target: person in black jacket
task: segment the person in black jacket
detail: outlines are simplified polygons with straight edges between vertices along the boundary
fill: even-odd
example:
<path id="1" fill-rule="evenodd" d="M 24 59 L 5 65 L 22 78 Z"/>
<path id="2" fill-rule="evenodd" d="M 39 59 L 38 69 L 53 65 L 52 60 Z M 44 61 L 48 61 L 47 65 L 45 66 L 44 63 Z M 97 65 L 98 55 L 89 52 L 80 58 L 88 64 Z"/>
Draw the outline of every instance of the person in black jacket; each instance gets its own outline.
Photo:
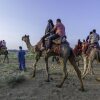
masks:
<path id="1" fill-rule="evenodd" d="M 41 50 L 45 49 L 45 38 L 48 37 L 54 33 L 52 32 L 51 34 L 51 31 L 54 27 L 53 21 L 50 19 L 49 18 L 48 23 L 45 30 L 45 34 L 42 38 L 41 41 L 42 39 L 42 43 Z"/>

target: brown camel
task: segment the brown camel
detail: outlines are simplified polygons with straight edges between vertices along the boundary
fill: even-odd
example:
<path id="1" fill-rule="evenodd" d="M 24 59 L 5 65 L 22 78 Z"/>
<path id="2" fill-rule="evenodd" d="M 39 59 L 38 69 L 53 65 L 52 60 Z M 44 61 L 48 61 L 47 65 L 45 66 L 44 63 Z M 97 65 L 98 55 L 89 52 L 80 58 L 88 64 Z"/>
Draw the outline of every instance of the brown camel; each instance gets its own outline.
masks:
<path id="1" fill-rule="evenodd" d="M 100 50 L 96 48 L 94 48 L 89 52 L 91 53 L 87 55 L 86 53 L 89 45 L 87 42 L 84 42 L 80 48 L 81 50 L 80 55 L 82 56 L 83 60 L 83 65 L 84 65 L 83 69 L 82 78 L 86 78 L 84 77 L 89 73 L 94 74 L 93 67 L 92 65 L 94 60 L 98 60 L 96 61 L 100 62 Z M 75 50 L 74 48 L 74 53 L 76 54 L 80 52 L 78 52 L 79 48 L 77 46 Z"/>
<path id="2" fill-rule="evenodd" d="M 97 48 L 91 48 L 93 49 L 89 52 L 91 53 L 86 54 L 88 53 L 86 53 L 89 45 L 87 42 L 84 42 L 81 47 L 81 51 L 82 50 L 80 54 L 82 55 L 84 68 L 83 69 L 82 77 L 85 78 L 85 76 L 89 73 L 94 74 L 93 67 L 92 65 L 94 60 L 98 60 L 96 61 L 100 62 L 100 50 Z M 78 48 L 77 47 L 77 49 L 78 49 Z"/>
<path id="3" fill-rule="evenodd" d="M 90 53 L 89 56 L 86 56 L 85 53 L 83 57 L 84 61 L 84 68 L 83 77 L 84 79 L 86 75 L 90 72 L 92 74 L 94 74 L 93 67 L 92 65 L 95 59 L 97 62 L 100 62 L 100 50 L 96 48 L 93 48 Z"/>
<path id="4" fill-rule="evenodd" d="M 7 58 L 7 63 L 9 63 L 8 52 L 7 48 L 5 48 L 1 47 L 0 50 L 0 55 L 4 55 L 3 64 Z"/>
<path id="5" fill-rule="evenodd" d="M 58 44 L 53 44 L 52 46 L 52 50 L 50 52 L 46 52 L 46 50 L 42 51 L 41 50 L 41 44 L 42 44 L 41 40 L 34 46 L 32 46 L 30 42 L 29 35 L 26 35 L 22 37 L 22 40 L 26 43 L 27 47 L 31 52 L 35 52 L 36 54 L 35 63 L 34 64 L 33 77 L 35 77 L 36 69 L 36 67 L 37 63 L 42 55 L 44 55 L 45 59 L 46 68 L 47 74 L 47 80 L 49 83 L 50 79 L 50 75 L 48 67 L 48 58 L 51 56 L 60 56 L 58 57 L 62 58 L 63 64 L 63 78 L 60 84 L 56 86 L 58 87 L 62 87 L 63 84 L 68 75 L 66 65 L 68 59 L 74 68 L 77 74 L 81 84 L 81 90 L 84 91 L 83 81 L 82 80 L 81 75 L 81 71 L 79 70 L 77 65 L 75 61 L 74 52 L 73 54 L 72 50 L 68 44 L 64 43 L 63 42 L 60 46 L 61 51 L 60 49 L 60 54 L 56 52 L 54 52 L 55 50 L 54 49 L 57 45 Z"/>
<path id="6" fill-rule="evenodd" d="M 77 65 L 79 66 L 79 64 L 80 60 L 84 60 L 82 58 L 82 53 L 81 48 L 83 48 L 78 46 L 80 45 L 75 45 L 75 46 L 73 50 L 73 51 L 75 55 Z"/>

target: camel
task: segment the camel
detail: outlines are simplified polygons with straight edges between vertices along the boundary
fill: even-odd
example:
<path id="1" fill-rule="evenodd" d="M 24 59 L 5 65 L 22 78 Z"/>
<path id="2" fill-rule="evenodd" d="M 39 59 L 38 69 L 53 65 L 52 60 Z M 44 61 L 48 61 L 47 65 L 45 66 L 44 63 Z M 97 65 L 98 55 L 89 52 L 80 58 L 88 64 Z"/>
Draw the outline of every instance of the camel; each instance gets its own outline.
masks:
<path id="1" fill-rule="evenodd" d="M 68 59 L 74 68 L 77 74 L 80 81 L 81 87 L 80 89 L 83 91 L 84 91 L 84 87 L 83 82 L 81 76 L 81 72 L 78 67 L 75 61 L 75 57 L 73 52 L 72 51 L 72 50 L 69 45 L 65 43 L 61 44 L 61 48 L 60 53 L 61 54 L 55 53 L 53 49 L 57 46 L 57 44 L 53 44 L 52 47 L 53 48 L 50 52 L 46 52 L 46 50 L 42 51 L 41 50 L 41 44 L 42 44 L 41 40 L 34 46 L 32 46 L 30 42 L 29 35 L 26 35 L 22 37 L 22 41 L 24 41 L 26 43 L 27 47 L 29 50 L 30 51 L 33 53 L 35 52 L 36 53 L 35 62 L 33 66 L 34 68 L 33 73 L 33 77 L 35 77 L 36 71 L 36 67 L 37 63 L 42 55 L 44 55 L 46 67 L 47 77 L 47 82 L 50 82 L 50 75 L 48 65 L 48 58 L 52 56 L 60 56 L 58 57 L 62 58 L 63 64 L 63 78 L 60 84 L 56 85 L 56 86 L 60 88 L 62 87 L 64 82 L 66 79 L 68 75 L 66 65 Z"/>
<path id="2" fill-rule="evenodd" d="M 84 59 L 82 59 L 82 55 L 81 48 L 77 45 L 76 44 L 73 50 L 73 51 L 75 55 L 77 65 L 79 66 L 79 61 Z"/>
<path id="3" fill-rule="evenodd" d="M 84 54 L 83 53 L 84 65 L 83 78 L 85 78 L 85 76 L 89 73 L 91 73 L 92 76 L 94 73 L 92 63 L 93 65 L 94 60 L 97 60 L 95 61 L 100 62 L 100 50 L 96 48 L 93 48 L 90 53 L 89 56 L 88 56 Z"/>
<path id="4" fill-rule="evenodd" d="M 3 64 L 7 58 L 7 63 L 9 63 L 8 51 L 7 48 L 0 48 L 0 55 L 4 55 Z"/>
<path id="5" fill-rule="evenodd" d="M 91 75 L 94 74 L 93 67 L 92 65 L 94 60 L 98 60 L 96 61 L 100 62 L 100 50 L 97 48 L 93 48 L 90 53 L 90 54 L 87 55 L 86 53 L 88 46 L 89 46 L 87 42 L 84 42 L 81 47 L 81 51 L 82 50 L 80 54 L 82 56 L 83 60 L 83 65 L 84 65 L 83 69 L 82 78 L 86 78 L 84 77 L 89 73 L 91 73 Z M 76 48 L 77 50 L 78 52 L 78 48 Z"/>

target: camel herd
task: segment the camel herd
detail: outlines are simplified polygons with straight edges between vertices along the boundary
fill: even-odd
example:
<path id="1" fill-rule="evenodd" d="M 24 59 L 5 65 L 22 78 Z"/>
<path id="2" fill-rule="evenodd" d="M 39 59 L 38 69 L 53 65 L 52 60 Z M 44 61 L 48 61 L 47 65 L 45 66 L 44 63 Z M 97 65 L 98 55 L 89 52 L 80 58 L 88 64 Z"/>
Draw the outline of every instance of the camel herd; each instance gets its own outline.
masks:
<path id="1" fill-rule="evenodd" d="M 55 51 L 47 52 L 45 51 L 47 50 L 41 51 L 41 44 L 42 44 L 41 40 L 34 46 L 32 46 L 30 42 L 29 35 L 26 35 L 22 37 L 22 40 L 26 43 L 27 47 L 31 52 L 35 52 L 36 53 L 35 62 L 33 66 L 34 68 L 33 73 L 33 77 L 35 77 L 36 71 L 36 66 L 41 56 L 44 56 L 45 60 L 46 67 L 47 77 L 47 82 L 51 81 L 50 80 L 50 74 L 48 66 L 48 58 L 52 56 L 57 56 L 61 58 L 63 62 L 63 78 L 60 84 L 57 85 L 57 87 L 62 87 L 62 86 L 68 75 L 66 65 L 68 59 L 74 68 L 80 81 L 81 86 L 81 90 L 84 91 L 84 88 L 82 79 L 81 72 L 78 67 L 75 61 L 75 57 L 73 52 L 71 48 L 68 44 L 64 44 L 64 42 L 61 46 L 60 55 L 54 52 Z M 55 45 L 57 44 L 53 44 L 52 48 L 55 48 Z"/>
<path id="2" fill-rule="evenodd" d="M 33 71 L 33 75 L 31 76 L 35 77 L 36 71 L 36 67 L 39 60 L 41 56 L 44 56 L 45 60 L 46 69 L 47 75 L 47 82 L 49 82 L 51 78 L 50 79 L 50 74 L 48 66 L 48 58 L 52 56 L 56 56 L 60 58 L 61 60 L 62 58 L 63 66 L 63 78 L 60 83 L 60 84 L 57 85 L 57 87 L 62 87 L 64 83 L 64 82 L 68 76 L 66 65 L 67 65 L 67 61 L 69 60 L 69 61 L 73 67 L 76 72 L 80 82 L 82 92 L 83 90 L 84 92 L 84 87 L 82 78 L 86 78 L 84 77 L 89 73 L 94 74 L 93 67 L 92 65 L 94 60 L 98 60 L 96 61 L 100 62 L 100 50 L 99 50 L 96 48 L 92 49 L 88 57 L 83 53 L 81 53 L 81 55 L 83 59 L 83 63 L 84 65 L 82 74 L 81 75 L 81 71 L 80 71 L 76 62 L 76 57 L 72 49 L 69 45 L 70 44 L 62 43 L 60 46 L 60 54 L 56 52 L 53 51 L 54 48 L 56 48 L 54 47 L 58 45 L 54 44 L 52 46 L 53 49 L 49 52 L 48 52 L 45 50 L 41 51 L 41 44 L 42 44 L 41 40 L 34 46 L 32 46 L 30 42 L 29 35 L 25 35 L 21 38 L 23 39 L 21 40 L 25 42 L 27 47 L 30 52 L 35 53 L 36 53 L 35 60 L 34 64 L 33 65 L 34 70 Z M 4 63 L 6 58 L 8 63 L 9 62 L 8 53 L 7 49 L 3 49 L 0 51 L 0 55 L 3 55 L 1 54 L 5 55 L 4 59 Z M 95 79 L 99 81 L 100 81 L 100 78 Z"/>
<path id="3" fill-rule="evenodd" d="M 87 42 L 82 46 L 81 47 L 81 53 L 80 50 L 79 51 L 78 47 L 77 45 L 74 49 L 75 52 L 74 52 L 76 56 L 77 58 L 77 56 L 81 56 L 82 58 L 84 67 L 83 68 L 82 78 L 85 78 L 86 75 L 90 73 L 92 76 L 94 74 L 93 67 L 93 63 L 95 59 L 97 62 L 100 62 L 100 50 L 97 48 L 93 48 L 90 53 L 90 54 L 87 55 L 84 51 L 88 48 L 86 47 L 88 47 Z M 78 51 L 78 55 L 77 53 Z"/>
<path id="4" fill-rule="evenodd" d="M 88 58 L 83 52 L 81 55 L 83 59 L 84 67 L 84 69 L 82 75 L 77 65 L 75 60 L 75 56 L 70 46 L 66 44 L 62 44 L 61 47 L 61 55 L 59 55 L 52 51 L 47 53 L 46 50 L 42 51 L 40 50 L 41 46 L 41 40 L 34 46 L 32 46 L 30 42 L 29 35 L 26 35 L 22 37 L 22 40 L 26 43 L 27 47 L 31 52 L 35 52 L 36 54 L 35 62 L 33 66 L 34 68 L 33 73 L 33 77 L 35 77 L 36 69 L 36 67 L 37 63 L 42 55 L 44 55 L 46 67 L 47 75 L 47 81 L 50 81 L 50 75 L 48 67 L 48 58 L 51 56 L 57 56 L 61 58 L 62 58 L 63 64 L 63 78 L 60 84 L 56 86 L 61 87 L 62 87 L 63 84 L 68 75 L 66 67 L 67 60 L 71 61 L 70 62 L 73 66 L 77 74 L 81 84 L 81 89 L 83 92 L 84 88 L 82 78 L 86 78 L 85 77 L 90 71 L 92 75 L 93 73 L 94 75 L 94 73 L 92 65 L 93 61 L 96 60 L 99 62 L 100 62 L 100 50 L 96 49 L 97 48 L 92 49 L 91 53 L 90 54 Z M 52 48 L 55 47 L 55 44 L 54 44 Z M 98 77 L 97 80 L 99 80 Z"/>

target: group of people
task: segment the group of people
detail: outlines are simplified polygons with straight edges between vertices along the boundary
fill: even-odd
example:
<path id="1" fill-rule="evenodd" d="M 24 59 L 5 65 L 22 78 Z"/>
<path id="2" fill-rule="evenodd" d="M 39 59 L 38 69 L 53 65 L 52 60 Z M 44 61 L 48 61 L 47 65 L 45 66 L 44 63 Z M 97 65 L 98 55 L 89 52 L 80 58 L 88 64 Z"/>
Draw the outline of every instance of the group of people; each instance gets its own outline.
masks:
<path id="1" fill-rule="evenodd" d="M 41 41 L 42 39 L 41 51 L 45 50 L 46 48 L 48 53 L 51 49 L 52 47 L 52 41 L 58 38 L 62 39 L 64 36 L 66 39 L 65 31 L 65 27 L 61 21 L 61 19 L 57 19 L 56 22 L 56 23 L 54 26 L 52 19 L 49 19 L 48 22 L 47 26 L 45 30 L 45 34 L 42 38 Z M 81 42 L 79 38 L 78 42 L 78 47 L 82 48 L 80 47 L 85 43 L 86 43 L 90 46 L 88 46 L 88 51 L 89 51 L 91 47 L 96 46 L 98 49 L 99 47 L 99 42 L 100 38 L 99 34 L 97 34 L 95 29 L 93 29 L 87 37 L 87 38 L 85 39 Z M 25 51 L 21 49 L 23 48 L 21 47 L 18 48 L 20 49 L 18 53 L 19 67 L 20 70 L 24 70 L 22 69 L 26 70 L 25 63 Z M 45 41 L 46 37 L 48 40 L 48 45 L 46 45 Z"/>
<path id="2" fill-rule="evenodd" d="M 86 53 L 88 55 L 92 49 L 93 48 L 99 48 L 99 43 L 100 37 L 98 33 L 96 33 L 96 29 L 93 29 L 89 34 L 86 39 L 87 40 L 83 39 L 82 43 L 79 38 L 78 43 L 78 48 L 80 48 L 80 51 L 82 46 L 87 46 L 87 49 L 86 47 L 84 53 Z"/>
<path id="3" fill-rule="evenodd" d="M 50 19 L 49 18 L 47 26 L 45 30 L 45 34 L 42 38 L 41 41 L 42 39 L 42 45 L 41 50 L 44 50 L 46 47 L 47 51 L 48 52 L 49 52 L 52 46 L 52 41 L 58 38 L 61 38 L 65 36 L 65 27 L 61 21 L 61 19 L 57 19 L 56 22 L 56 24 L 54 25 L 52 20 Z M 48 42 L 49 40 L 48 45 L 45 45 L 45 38 L 47 38 L 48 36 Z"/>
<path id="4" fill-rule="evenodd" d="M 5 40 L 1 40 L 0 43 L 0 48 L 5 47 L 6 47 L 6 43 Z"/>
<path id="5" fill-rule="evenodd" d="M 50 19 L 49 18 L 47 26 L 45 30 L 45 34 L 42 38 L 41 41 L 42 39 L 42 43 L 41 50 L 47 49 L 47 51 L 51 51 L 50 50 L 52 46 L 52 41 L 58 38 L 61 38 L 65 36 L 66 38 L 65 31 L 65 27 L 61 21 L 61 19 L 57 19 L 56 22 L 56 24 L 54 25 L 52 20 Z M 89 46 L 88 48 L 90 52 L 91 48 L 95 47 L 99 48 L 99 42 L 100 38 L 99 34 L 96 33 L 96 29 L 93 29 L 89 34 L 86 39 L 84 39 L 82 43 L 79 38 L 78 42 L 78 46 L 83 44 L 87 42 Z M 47 38 L 49 43 L 48 44 L 47 46 L 45 43 L 45 38 Z"/>
<path id="6" fill-rule="evenodd" d="M 96 33 L 96 29 L 93 29 L 93 32 L 92 30 L 88 36 L 87 36 L 86 40 L 90 45 L 91 46 L 96 46 L 98 48 L 99 47 L 99 43 L 100 37 L 98 33 Z"/>

